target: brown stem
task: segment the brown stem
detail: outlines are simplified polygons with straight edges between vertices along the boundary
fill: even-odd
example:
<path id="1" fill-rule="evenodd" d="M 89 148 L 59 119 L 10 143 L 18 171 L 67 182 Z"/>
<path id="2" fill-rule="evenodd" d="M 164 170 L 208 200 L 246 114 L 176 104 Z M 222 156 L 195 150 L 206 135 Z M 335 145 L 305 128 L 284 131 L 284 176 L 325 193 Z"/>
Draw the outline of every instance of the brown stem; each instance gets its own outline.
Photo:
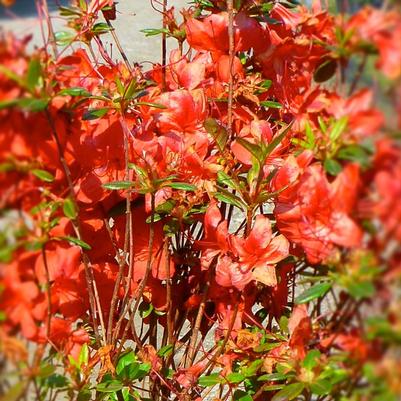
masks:
<path id="1" fill-rule="evenodd" d="M 131 220 L 131 209 L 130 194 L 128 191 L 126 201 L 126 223 L 124 245 L 124 257 L 122 258 L 118 254 L 117 256 L 119 264 L 119 270 L 114 287 L 113 292 L 110 309 L 107 332 L 107 340 L 110 345 L 112 339 L 114 314 L 116 306 L 118 299 L 118 294 L 120 285 L 123 277 L 124 269 L 126 264 L 126 260 L 128 249 L 130 233 L 129 229 Z M 124 129 L 123 136 L 124 143 L 125 165 L 125 180 L 128 181 L 129 179 L 129 159 L 128 138 Z M 112 234 L 108 227 L 109 235 L 113 243 Z M 130 255 L 132 252 L 132 247 L 131 249 Z M 122 310 L 124 313 L 124 306 Z M 106 226 L 108 226 L 108 222 Z"/>
<path id="2" fill-rule="evenodd" d="M 50 278 L 49 269 L 46 255 L 45 244 L 42 249 L 42 255 L 44 263 L 45 269 L 46 279 L 47 283 L 46 283 L 47 305 L 47 311 L 48 313 L 46 323 L 46 338 L 48 339 L 50 334 L 51 316 L 51 297 Z"/>
<path id="3" fill-rule="evenodd" d="M 125 52 L 116 33 L 114 28 L 111 23 L 107 18 L 106 21 L 106 22 L 110 29 L 111 29 L 111 33 L 115 43 L 130 73 L 132 74 L 133 70 L 131 65 Z"/>
<path id="4" fill-rule="evenodd" d="M 165 237 L 164 250 L 166 257 L 165 264 L 166 262 L 166 267 L 167 277 L 166 284 L 167 306 L 167 343 L 172 345 L 173 339 L 173 335 L 172 304 L 171 281 L 170 272 L 170 265 L 169 242 L 169 237 Z"/>
<path id="5" fill-rule="evenodd" d="M 166 35 L 165 30 L 167 25 L 166 24 L 167 0 L 163 0 L 163 25 L 162 40 L 161 44 L 162 58 L 162 81 L 163 91 L 165 91 L 167 87 L 166 78 L 166 65 L 167 61 L 166 56 L 167 52 L 166 39 Z"/>
<path id="6" fill-rule="evenodd" d="M 97 310 L 96 305 L 100 305 L 100 300 L 99 302 L 97 291 L 95 291 L 96 284 L 94 279 L 92 267 L 90 265 L 89 259 L 84 251 L 82 249 L 82 259 L 84 266 L 85 277 L 88 290 L 91 313 L 93 324 L 94 333 L 97 341 L 99 341 L 98 323 L 97 316 Z M 78 215 L 79 215 L 79 207 L 77 203 L 72 179 L 70 170 L 64 156 L 63 150 L 52 116 L 47 108 L 45 111 L 46 116 L 56 143 L 57 148 L 59 155 L 59 159 L 66 177 L 70 195 Z M 82 240 L 82 233 L 79 220 L 77 217 L 76 219 L 72 220 L 73 227 L 78 239 Z M 103 340 L 106 344 L 105 331 L 103 326 Z"/>
<path id="7" fill-rule="evenodd" d="M 135 329 L 134 322 L 134 318 L 138 308 L 145 288 L 149 277 L 151 272 L 152 264 L 153 249 L 154 239 L 154 220 L 155 200 L 155 196 L 153 192 L 151 195 L 151 217 L 149 237 L 148 250 L 149 250 L 147 264 L 145 274 L 140 283 L 139 287 L 138 287 L 134 306 L 130 316 L 129 322 L 127 324 L 124 330 L 119 349 L 117 353 L 117 358 L 119 354 L 120 354 L 126 340 L 129 328 L 131 327 L 132 333 L 137 345 L 140 350 L 143 348 L 141 341 L 138 337 Z"/>
<path id="8" fill-rule="evenodd" d="M 234 19 L 233 0 L 227 0 L 228 24 L 229 46 L 229 69 L 230 67 L 229 76 L 228 96 L 227 125 L 227 131 L 228 137 L 232 139 L 233 131 L 233 110 L 232 112 L 233 104 L 233 67 L 235 54 L 234 31 Z"/>
<path id="9" fill-rule="evenodd" d="M 47 2 L 47 0 L 42 0 L 41 2 L 43 11 L 45 15 L 46 19 L 46 23 L 48 28 L 48 34 L 55 58 L 57 59 L 58 55 L 58 53 L 56 41 L 54 31 L 49 12 Z"/>
<path id="10" fill-rule="evenodd" d="M 367 61 L 367 55 L 365 54 L 360 64 L 350 87 L 349 94 L 350 95 L 354 92 L 361 78 L 365 68 Z"/>
<path id="11" fill-rule="evenodd" d="M 202 299 L 199 307 L 194 326 L 187 354 L 186 367 L 188 368 L 194 362 L 196 355 L 196 343 L 201 324 L 205 309 L 206 305 L 207 297 L 214 268 L 211 266 L 208 273 L 208 277 L 203 289 Z"/>

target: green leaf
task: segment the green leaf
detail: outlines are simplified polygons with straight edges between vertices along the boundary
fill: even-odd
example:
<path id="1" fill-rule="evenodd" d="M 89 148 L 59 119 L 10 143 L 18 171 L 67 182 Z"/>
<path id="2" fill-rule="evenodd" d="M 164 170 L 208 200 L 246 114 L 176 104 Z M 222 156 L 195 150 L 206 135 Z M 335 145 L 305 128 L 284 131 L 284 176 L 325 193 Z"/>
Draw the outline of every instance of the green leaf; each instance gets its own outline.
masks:
<path id="1" fill-rule="evenodd" d="M 61 16 L 80 16 L 81 10 L 78 9 L 74 7 L 59 6 L 59 12 Z"/>
<path id="2" fill-rule="evenodd" d="M 5 66 L 0 64 L 0 73 L 4 75 L 9 79 L 17 83 L 20 87 L 25 88 L 25 83 L 23 79 L 18 75 L 11 70 L 6 67 Z"/>
<path id="3" fill-rule="evenodd" d="M 254 347 L 253 351 L 256 352 L 265 352 L 271 350 L 280 346 L 282 344 L 279 342 L 269 342 L 267 343 L 261 344 L 255 347 Z"/>
<path id="4" fill-rule="evenodd" d="M 52 365 L 44 363 L 40 368 L 40 371 L 38 377 L 42 378 L 46 378 L 52 375 L 55 371 L 55 367 Z"/>
<path id="5" fill-rule="evenodd" d="M 341 148 L 337 154 L 337 158 L 343 160 L 349 160 L 360 164 L 362 167 L 366 168 L 370 165 L 369 159 L 369 155 L 366 149 L 358 145 L 350 145 L 342 149 Z"/>
<path id="6" fill-rule="evenodd" d="M 327 60 L 326 60 L 322 63 L 319 66 L 316 70 L 314 74 L 314 78 L 315 82 L 320 83 L 324 82 L 332 78 L 335 73 L 337 68 L 337 64 L 336 60 L 331 59 Z"/>
<path id="7" fill-rule="evenodd" d="M 9 388 L 5 394 L 0 396 L 0 401 L 18 401 L 22 396 L 24 392 L 26 387 L 26 383 L 22 381 L 21 381 L 11 386 L 13 387 Z"/>
<path id="8" fill-rule="evenodd" d="M 257 380 L 260 381 L 264 381 L 268 382 L 273 381 L 279 381 L 287 379 L 289 376 L 288 374 L 278 373 L 272 373 L 270 374 L 266 374 L 258 377 Z"/>
<path id="9" fill-rule="evenodd" d="M 347 285 L 347 289 L 350 295 L 357 300 L 363 299 L 364 298 L 368 298 L 374 295 L 375 293 L 375 287 L 373 283 L 369 281 L 364 281 L 360 282 L 351 282 Z"/>
<path id="10" fill-rule="evenodd" d="M 337 176 L 342 170 L 342 168 L 341 164 L 337 161 L 333 159 L 326 159 L 324 162 L 324 168 L 326 172 L 333 176 Z"/>
<path id="11" fill-rule="evenodd" d="M 169 30 L 167 28 L 157 29 L 149 28 L 145 28 L 147 29 L 143 29 L 139 31 L 146 34 L 145 35 L 146 37 L 155 36 L 163 33 L 168 34 L 169 34 Z"/>
<path id="12" fill-rule="evenodd" d="M 272 385 L 264 387 L 263 386 L 263 391 L 273 391 L 280 390 L 286 385 L 282 384 L 275 384 L 277 385 Z"/>
<path id="13" fill-rule="evenodd" d="M 165 357 L 171 355 L 172 352 L 174 348 L 175 347 L 171 344 L 169 344 L 163 347 L 158 350 L 157 355 L 161 357 Z"/>
<path id="14" fill-rule="evenodd" d="M 154 309 L 153 305 L 150 303 L 144 302 L 143 300 L 139 306 L 138 310 L 139 310 L 140 315 L 142 318 L 146 318 L 151 314 Z"/>
<path id="15" fill-rule="evenodd" d="M 72 87 L 70 88 L 66 88 L 59 91 L 57 95 L 59 96 L 63 96 L 82 97 L 90 97 L 91 95 L 92 94 L 85 89 L 86 88 L 80 87 Z"/>
<path id="16" fill-rule="evenodd" d="M 75 237 L 67 236 L 62 236 L 64 237 L 59 237 L 75 245 L 79 246 L 83 249 L 88 250 L 92 249 L 90 245 L 83 241 Z"/>
<path id="17" fill-rule="evenodd" d="M 235 401 L 253 401 L 253 397 L 248 393 L 242 390 L 236 390 L 233 395 L 233 398 L 231 398 Z"/>
<path id="18" fill-rule="evenodd" d="M 330 393 L 332 389 L 332 385 L 328 380 L 320 379 L 313 383 L 311 383 L 310 388 L 313 394 L 321 395 L 325 395 Z"/>
<path id="19" fill-rule="evenodd" d="M 320 116 L 318 116 L 318 121 L 320 129 L 323 132 L 321 133 L 326 133 L 327 131 L 327 126 L 322 117 Z"/>
<path id="20" fill-rule="evenodd" d="M 159 109 L 166 109 L 168 108 L 164 105 L 156 103 L 146 102 L 140 101 L 142 102 L 136 102 L 135 105 L 143 106 L 147 106 Z"/>
<path id="21" fill-rule="evenodd" d="M 99 108 L 97 109 L 88 109 L 83 115 L 82 119 L 85 120 L 94 120 L 102 117 L 107 114 L 107 112 L 110 110 L 107 108 Z"/>
<path id="22" fill-rule="evenodd" d="M 116 370 L 117 375 L 121 375 L 119 374 L 128 366 L 136 362 L 137 362 L 136 356 L 134 352 L 132 351 L 128 351 L 128 352 L 124 354 L 119 358 L 117 363 Z"/>
<path id="23" fill-rule="evenodd" d="M 332 282 L 322 282 L 324 283 L 320 283 L 316 284 L 309 288 L 298 296 L 296 297 L 295 302 L 297 304 L 303 304 L 311 301 L 315 299 L 323 296 L 329 291 L 332 286 Z"/>
<path id="24" fill-rule="evenodd" d="M 347 116 L 343 116 L 337 121 L 335 123 L 331 129 L 329 136 L 329 137 L 331 141 L 335 141 L 342 135 L 346 128 L 348 124 L 348 118 Z"/>
<path id="25" fill-rule="evenodd" d="M 135 174 L 140 178 L 143 180 L 149 179 L 148 178 L 148 174 L 146 170 L 139 166 L 133 163 L 128 163 L 128 168 L 134 170 Z"/>
<path id="26" fill-rule="evenodd" d="M 236 138 L 236 142 L 238 143 L 242 146 L 249 152 L 250 152 L 252 156 L 254 156 L 257 161 L 261 164 L 265 163 L 264 162 L 264 155 L 261 146 L 252 143 L 244 139 L 239 137 L 240 138 Z"/>
<path id="27" fill-rule="evenodd" d="M 241 372 L 244 376 L 249 377 L 254 376 L 262 365 L 263 363 L 264 362 L 260 359 L 258 359 L 254 361 L 248 366 L 247 366 L 241 370 Z"/>
<path id="28" fill-rule="evenodd" d="M 302 363 L 302 366 L 307 369 L 310 370 L 311 370 L 318 365 L 318 361 L 321 355 L 320 351 L 315 349 L 314 350 L 310 350 L 305 357 Z"/>
<path id="29" fill-rule="evenodd" d="M 215 385 L 223 382 L 223 378 L 218 374 L 220 373 L 216 373 L 209 375 L 200 377 L 198 381 L 199 385 L 206 387 L 214 386 Z"/>
<path id="30" fill-rule="evenodd" d="M 309 149 L 313 149 L 315 145 L 315 136 L 310 125 L 309 121 L 306 121 L 305 128 L 305 132 L 307 140 L 308 148 Z"/>
<path id="31" fill-rule="evenodd" d="M 11 99 L 9 100 L 0 101 L 0 110 L 1 110 L 13 107 L 19 104 L 19 99 Z"/>
<path id="32" fill-rule="evenodd" d="M 291 128 L 293 123 L 291 122 L 283 131 L 277 134 L 264 150 L 264 154 L 265 158 L 271 154 L 276 147 L 280 144 L 287 134 Z"/>
<path id="33" fill-rule="evenodd" d="M 155 209 L 156 213 L 169 214 L 173 209 L 176 203 L 176 201 L 172 199 L 168 199 L 168 200 L 158 205 Z"/>
<path id="34" fill-rule="evenodd" d="M 241 188 L 228 174 L 221 170 L 222 171 L 218 171 L 217 175 L 217 179 L 220 184 L 225 185 L 232 189 L 239 191 L 241 190 Z"/>
<path id="35" fill-rule="evenodd" d="M 102 185 L 105 189 L 114 190 L 122 190 L 129 189 L 133 186 L 133 182 L 129 181 L 116 181 L 108 183 Z"/>
<path id="36" fill-rule="evenodd" d="M 266 90 L 270 89 L 271 85 L 272 85 L 272 81 L 270 80 L 266 80 L 262 81 L 260 85 L 258 85 Z"/>
<path id="37" fill-rule="evenodd" d="M 218 123 L 216 119 L 211 118 L 207 118 L 204 123 L 204 126 L 206 130 L 214 139 L 221 153 L 222 152 L 224 151 L 228 140 L 228 135 L 227 130 Z"/>
<path id="38" fill-rule="evenodd" d="M 24 98 L 19 100 L 17 105 L 24 109 L 25 109 L 32 112 L 39 112 L 45 110 L 48 105 L 48 99 L 25 98 Z"/>
<path id="39" fill-rule="evenodd" d="M 33 58 L 30 62 L 28 68 L 26 81 L 27 83 L 27 88 L 32 92 L 36 87 L 39 83 L 41 76 L 42 71 L 40 61 L 39 59 Z"/>
<path id="40" fill-rule="evenodd" d="M 242 210 L 246 210 L 246 206 L 242 200 L 240 198 L 228 191 L 222 190 L 224 189 L 219 189 L 219 191 L 214 194 L 215 198 L 222 202 L 233 205 L 237 207 Z"/>
<path id="41" fill-rule="evenodd" d="M 64 201 L 63 206 L 63 212 L 65 216 L 72 220 L 75 220 L 77 216 L 77 213 L 74 201 L 70 198 L 66 198 Z"/>
<path id="42" fill-rule="evenodd" d="M 281 109 L 283 107 L 279 102 L 271 101 L 261 101 L 260 103 L 263 107 L 270 108 Z"/>
<path id="43" fill-rule="evenodd" d="M 281 390 L 273 396 L 272 401 L 286 401 L 295 399 L 299 394 L 301 394 L 304 389 L 304 384 L 302 383 L 294 383 L 286 386 Z"/>
<path id="44" fill-rule="evenodd" d="M 48 387 L 53 388 L 62 388 L 67 386 L 68 382 L 66 377 L 62 375 L 58 374 L 54 374 L 50 376 L 49 376 L 46 381 Z"/>
<path id="45" fill-rule="evenodd" d="M 123 387 L 123 385 L 121 381 L 117 380 L 110 380 L 110 381 L 99 383 L 96 388 L 97 391 L 103 393 L 114 393 L 122 389 Z"/>
<path id="46" fill-rule="evenodd" d="M 77 397 L 77 401 L 90 401 L 92 398 L 91 390 L 87 387 L 89 386 L 84 386 L 84 387 L 80 389 Z"/>
<path id="47" fill-rule="evenodd" d="M 246 377 L 242 374 L 237 372 L 232 372 L 226 376 L 226 380 L 230 383 L 240 383 L 245 380 Z"/>
<path id="48" fill-rule="evenodd" d="M 75 36 L 75 35 L 73 32 L 69 31 L 56 31 L 54 37 L 55 35 L 56 44 L 61 46 L 68 45 L 74 40 Z"/>
<path id="49" fill-rule="evenodd" d="M 78 366 L 81 367 L 83 366 L 81 365 L 87 365 L 89 360 L 89 351 L 87 343 L 82 345 L 78 360 Z"/>
<path id="50" fill-rule="evenodd" d="M 32 170 L 32 174 L 34 175 L 41 180 L 47 182 L 53 182 L 54 180 L 54 176 L 50 173 L 44 170 L 37 169 L 33 169 L 35 170 Z"/>
<path id="51" fill-rule="evenodd" d="M 165 185 L 174 189 L 182 190 L 187 191 L 196 191 L 197 187 L 194 185 L 186 183 L 180 182 L 173 182 Z"/>
<path id="52" fill-rule="evenodd" d="M 108 25 L 108 24 L 103 22 L 99 22 L 99 23 L 94 24 L 91 30 L 94 34 L 98 35 L 101 34 L 106 33 L 113 30 L 113 28 L 109 26 Z"/>

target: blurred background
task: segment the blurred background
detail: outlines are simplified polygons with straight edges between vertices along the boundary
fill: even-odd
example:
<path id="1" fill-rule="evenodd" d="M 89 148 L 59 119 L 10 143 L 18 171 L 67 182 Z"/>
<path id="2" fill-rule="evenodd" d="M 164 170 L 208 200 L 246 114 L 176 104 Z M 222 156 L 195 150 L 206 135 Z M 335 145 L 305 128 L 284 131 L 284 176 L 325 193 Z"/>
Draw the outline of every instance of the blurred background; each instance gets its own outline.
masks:
<path id="1" fill-rule="evenodd" d="M 131 61 L 143 62 L 148 61 L 155 62 L 160 59 L 160 36 L 146 38 L 140 31 L 146 28 L 158 28 L 161 24 L 161 16 L 153 10 L 149 0 L 120 0 L 117 5 L 118 19 L 113 23 L 122 45 Z M 43 43 L 34 0 L 16 0 L 11 7 L 0 7 L 0 30 L 11 31 L 19 37 L 32 34 L 33 38 L 30 47 L 39 46 Z M 350 12 L 354 12 L 362 6 L 368 4 L 376 6 L 381 6 L 384 0 L 328 0 L 330 7 Z M 69 4 L 69 0 L 48 0 L 49 7 L 56 32 L 63 27 L 63 21 L 58 15 L 58 6 Z M 170 0 L 168 4 L 175 7 L 177 12 L 184 6 L 192 2 L 189 0 Z M 107 46 L 112 43 L 111 37 L 101 36 Z M 0 4 L 9 2 L 11 0 L 0 0 Z M 309 3 L 313 0 L 307 0 L 303 3 Z M 157 1 L 153 2 L 157 7 Z M 117 57 L 117 51 L 113 54 Z"/>
<path id="2" fill-rule="evenodd" d="M 160 59 L 160 36 L 149 37 L 145 39 L 145 34 L 139 31 L 146 28 L 159 28 L 161 24 L 161 16 L 152 8 L 150 0 L 120 0 L 117 5 L 118 18 L 113 23 L 114 27 L 124 49 L 131 60 L 141 62 L 148 61 L 155 62 Z M 19 37 L 26 35 L 32 35 L 33 39 L 30 46 L 41 46 L 43 42 L 42 38 L 34 0 L 16 0 L 12 6 L 6 8 L 0 5 L 0 26 L 2 31 L 11 31 Z M 58 6 L 69 4 L 69 0 L 48 0 L 49 9 L 51 14 L 54 27 L 56 31 L 63 28 L 64 24 L 63 19 L 58 16 Z M 175 6 L 177 14 L 180 8 L 188 4 L 188 0 L 169 0 L 169 6 Z M 110 35 L 103 35 L 102 38 L 107 48 L 113 42 Z M 117 49 L 114 49 L 113 54 L 117 58 Z"/>

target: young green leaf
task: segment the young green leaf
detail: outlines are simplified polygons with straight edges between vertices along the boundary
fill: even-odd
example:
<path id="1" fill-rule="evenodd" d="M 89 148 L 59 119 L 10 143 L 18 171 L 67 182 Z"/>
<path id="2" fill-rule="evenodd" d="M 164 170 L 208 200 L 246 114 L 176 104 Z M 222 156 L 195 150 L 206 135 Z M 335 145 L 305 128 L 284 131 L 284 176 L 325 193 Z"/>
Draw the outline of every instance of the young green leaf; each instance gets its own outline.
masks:
<path id="1" fill-rule="evenodd" d="M 169 187 L 175 189 L 187 191 L 196 191 L 197 187 L 194 185 L 186 183 L 180 182 L 171 182 L 173 183 L 168 183 L 165 185 L 162 186 Z"/>
<path id="2" fill-rule="evenodd" d="M 120 356 L 117 363 L 116 370 L 117 375 L 121 375 L 119 374 L 128 366 L 136 362 L 137 360 L 135 353 L 133 351 L 129 351 L 124 354 Z"/>
<path id="3" fill-rule="evenodd" d="M 341 164 L 337 161 L 333 159 L 326 159 L 324 162 L 324 168 L 326 172 L 333 176 L 337 176 L 342 170 L 342 168 Z"/>
<path id="4" fill-rule="evenodd" d="M 28 68 L 26 81 L 27 83 L 27 88 L 32 92 L 36 87 L 39 83 L 41 76 L 42 71 L 41 67 L 40 60 L 36 58 L 32 58 L 30 62 Z"/>
<path id="5" fill-rule="evenodd" d="M 337 121 L 335 123 L 331 129 L 329 136 L 330 140 L 334 142 L 335 141 L 340 137 L 345 130 L 347 126 L 348 122 L 348 118 L 347 116 L 343 116 Z"/>
<path id="6" fill-rule="evenodd" d="M 49 100 L 47 99 L 28 98 L 24 98 L 19 100 L 17 104 L 17 105 L 22 108 L 32 112 L 39 112 L 43 111 L 47 108 Z"/>
<path id="7" fill-rule="evenodd" d="M 69 31 L 58 31 L 53 35 L 55 36 L 56 44 L 59 45 L 64 46 L 68 45 L 74 40 L 75 36 L 75 35 L 73 32 Z"/>
<path id="8" fill-rule="evenodd" d="M 263 107 L 270 108 L 281 109 L 283 107 L 280 103 L 273 101 L 261 101 L 260 103 Z"/>
<path id="9" fill-rule="evenodd" d="M 204 387 L 208 387 L 213 386 L 217 384 L 221 383 L 225 380 L 217 373 L 216 373 L 209 375 L 200 377 L 198 381 L 199 385 L 203 386 Z"/>
<path id="10" fill-rule="evenodd" d="M 22 78 L 11 70 L 9 69 L 5 66 L 0 64 L 0 73 L 4 75 L 9 79 L 13 81 L 19 85 L 20 87 L 25 88 L 26 85 L 23 78 Z"/>
<path id="11" fill-rule="evenodd" d="M 156 103 L 146 102 L 140 101 L 142 102 L 136 102 L 135 105 L 140 106 L 146 106 L 159 109 L 164 109 L 168 108 L 164 105 Z"/>
<path id="12" fill-rule="evenodd" d="M 157 353 L 159 357 L 165 357 L 169 356 L 173 352 L 174 346 L 171 344 L 169 344 L 159 349 Z"/>
<path id="13" fill-rule="evenodd" d="M 324 379 L 320 379 L 316 381 L 312 383 L 311 382 L 310 388 L 313 394 L 320 395 L 324 395 L 329 394 L 333 387 L 330 381 Z"/>
<path id="14" fill-rule="evenodd" d="M 80 246 L 82 249 L 89 250 L 91 249 L 91 246 L 85 242 L 75 237 L 67 236 L 62 236 L 64 237 L 59 237 L 73 244 L 74 245 Z"/>
<path id="15" fill-rule="evenodd" d="M 103 22 L 99 22 L 99 23 L 94 24 L 91 30 L 94 34 L 99 35 L 113 30 L 113 28 L 109 26 L 108 25 L 108 24 Z"/>
<path id="16" fill-rule="evenodd" d="M 80 87 L 72 87 L 70 88 L 66 88 L 59 91 L 57 95 L 59 96 L 63 96 L 82 97 L 90 97 L 91 95 L 92 94 L 85 89 L 86 88 Z"/>
<path id="17" fill-rule="evenodd" d="M 83 115 L 82 119 L 85 120 L 94 120 L 102 117 L 107 114 L 107 112 L 110 110 L 107 108 L 99 108 L 97 109 L 88 109 Z"/>
<path id="18" fill-rule="evenodd" d="M 291 128 L 293 123 L 291 122 L 283 131 L 277 134 L 264 150 L 264 156 L 265 158 L 271 154 L 272 152 L 282 141 L 284 139 Z"/>
<path id="19" fill-rule="evenodd" d="M 76 207 L 74 202 L 71 198 L 67 198 L 64 200 L 63 207 L 63 212 L 65 216 L 72 220 L 73 220 L 76 218 L 77 214 Z"/>
<path id="20" fill-rule="evenodd" d="M 225 185 L 232 189 L 239 191 L 241 190 L 240 186 L 236 183 L 234 179 L 229 176 L 228 174 L 221 170 L 222 171 L 218 171 L 217 176 L 218 182 L 223 185 Z"/>
<path id="21" fill-rule="evenodd" d="M 238 372 L 232 372 L 226 376 L 226 380 L 230 383 L 240 383 L 245 380 L 246 377 L 242 374 Z"/>
<path id="22" fill-rule="evenodd" d="M 105 189 L 114 190 L 123 190 L 132 188 L 133 184 L 133 182 L 129 181 L 113 181 L 115 182 L 106 183 L 102 185 Z"/>
<path id="23" fill-rule="evenodd" d="M 242 390 L 236 390 L 234 393 L 233 397 L 233 401 L 253 401 L 253 399 L 252 395 Z"/>
<path id="24" fill-rule="evenodd" d="M 355 162 L 360 164 L 363 168 L 367 168 L 368 167 L 370 162 L 369 159 L 369 155 L 367 150 L 361 146 L 354 144 L 356 145 L 350 145 L 339 150 L 337 154 L 337 158 L 343 160 L 347 160 Z"/>
<path id="25" fill-rule="evenodd" d="M 306 290 L 298 296 L 296 297 L 295 302 L 297 304 L 303 304 L 311 301 L 317 298 L 319 298 L 323 296 L 329 291 L 332 286 L 332 282 L 323 282 L 314 285 Z"/>
<path id="26" fill-rule="evenodd" d="M 293 383 L 286 386 L 273 396 L 272 401 L 290 401 L 294 399 L 300 394 L 301 394 L 304 389 L 304 384 L 302 383 Z"/>
<path id="27" fill-rule="evenodd" d="M 96 388 L 97 391 L 103 393 L 114 393 L 122 389 L 123 385 L 121 381 L 117 380 L 111 380 L 109 381 L 103 382 L 98 384 Z"/>
<path id="28" fill-rule="evenodd" d="M 215 198 L 222 202 L 233 205 L 237 207 L 242 210 L 246 210 L 246 204 L 237 196 L 230 192 L 220 188 L 219 191 L 214 194 Z"/>
<path id="29" fill-rule="evenodd" d="M 144 33 L 146 37 L 155 36 L 163 33 L 168 34 L 169 32 L 167 28 L 157 29 L 151 28 L 148 28 L 140 30 L 140 32 Z"/>
<path id="30" fill-rule="evenodd" d="M 34 175 L 41 180 L 47 182 L 53 182 L 54 180 L 54 176 L 50 173 L 44 170 L 39 169 L 36 169 L 32 170 L 32 172 L 33 176 Z"/>

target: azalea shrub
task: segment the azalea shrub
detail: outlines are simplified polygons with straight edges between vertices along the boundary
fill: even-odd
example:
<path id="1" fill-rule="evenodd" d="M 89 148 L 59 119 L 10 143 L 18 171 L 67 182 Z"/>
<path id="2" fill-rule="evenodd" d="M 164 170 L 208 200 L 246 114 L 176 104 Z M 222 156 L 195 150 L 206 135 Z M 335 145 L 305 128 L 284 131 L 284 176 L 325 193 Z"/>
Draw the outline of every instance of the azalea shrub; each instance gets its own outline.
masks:
<path id="1" fill-rule="evenodd" d="M 59 10 L 66 29 L 58 32 L 52 26 L 45 0 L 37 1 L 47 40 L 43 47 L 27 51 L 29 39 L 3 33 L 0 43 L 0 261 L 0 298 L 1 400 L 224 400 L 248 401 L 275 400 L 398 401 L 401 394 L 401 228 L 401 39 L 401 11 L 389 2 L 377 9 L 367 5 L 352 14 L 317 2 L 245 0 L 196 0 L 181 11 L 165 0 L 153 5 L 162 14 L 163 26 L 144 29 L 144 37 L 160 35 L 162 61 L 146 68 L 126 55 L 112 24 L 119 14 L 114 0 L 77 0 Z M 112 39 L 120 55 L 111 55 L 103 37 Z M 166 42 L 175 48 L 167 54 Z"/>

